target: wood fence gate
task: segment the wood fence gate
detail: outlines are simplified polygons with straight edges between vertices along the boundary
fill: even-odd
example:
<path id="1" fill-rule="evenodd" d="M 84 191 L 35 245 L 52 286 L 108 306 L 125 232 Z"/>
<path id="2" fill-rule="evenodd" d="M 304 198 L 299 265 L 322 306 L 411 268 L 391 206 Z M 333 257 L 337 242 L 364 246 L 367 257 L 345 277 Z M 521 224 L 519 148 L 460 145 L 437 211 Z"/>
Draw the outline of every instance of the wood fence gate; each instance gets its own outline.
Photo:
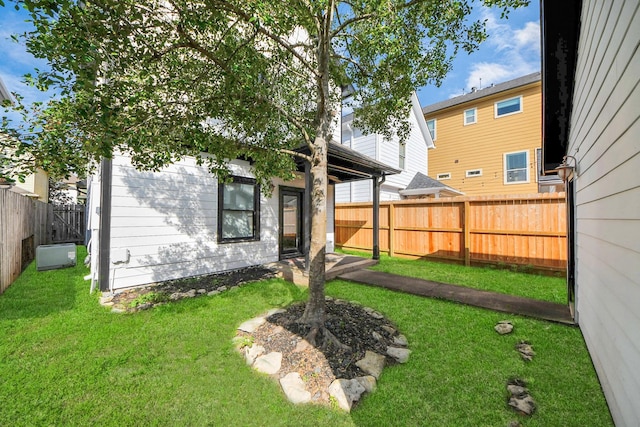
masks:
<path id="1" fill-rule="evenodd" d="M 85 216 L 85 205 L 52 205 L 50 208 L 52 229 L 51 236 L 52 243 L 69 243 L 84 244 L 85 240 L 86 227 Z"/>

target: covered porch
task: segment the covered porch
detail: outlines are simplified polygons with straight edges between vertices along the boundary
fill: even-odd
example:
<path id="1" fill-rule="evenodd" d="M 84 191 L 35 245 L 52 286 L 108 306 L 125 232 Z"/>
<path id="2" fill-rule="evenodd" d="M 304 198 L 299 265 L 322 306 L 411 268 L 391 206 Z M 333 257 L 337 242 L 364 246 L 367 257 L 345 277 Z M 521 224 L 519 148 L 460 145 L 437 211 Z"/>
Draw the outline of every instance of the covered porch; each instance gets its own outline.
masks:
<path id="1" fill-rule="evenodd" d="M 380 255 L 379 242 L 379 236 L 380 222 L 379 218 L 380 196 L 380 187 L 388 175 L 399 174 L 400 170 L 366 156 L 346 146 L 336 143 L 328 143 L 328 162 L 327 169 L 329 180 L 329 185 L 360 180 L 372 180 L 373 220 L 373 250 L 372 258 L 377 261 Z M 305 190 L 303 196 L 301 233 L 303 241 L 302 249 L 298 255 L 303 255 L 305 259 L 304 270 L 308 272 L 308 261 L 305 257 L 309 252 L 311 231 L 311 222 L 309 212 L 311 212 L 311 186 L 310 165 L 299 157 L 296 161 L 299 171 L 305 173 Z M 306 155 L 310 155 L 310 149 L 305 145 L 295 150 Z M 328 226 L 327 234 L 331 236 L 335 234 L 333 221 Z M 300 258 L 300 256 L 293 256 L 289 257 L 281 257 L 281 260 L 292 258 Z M 281 224 L 281 229 L 285 229 L 289 224 Z M 333 209 L 336 203 L 332 203 Z M 328 272 L 332 268 L 326 268 Z M 342 263 L 347 262 L 342 259 Z"/>

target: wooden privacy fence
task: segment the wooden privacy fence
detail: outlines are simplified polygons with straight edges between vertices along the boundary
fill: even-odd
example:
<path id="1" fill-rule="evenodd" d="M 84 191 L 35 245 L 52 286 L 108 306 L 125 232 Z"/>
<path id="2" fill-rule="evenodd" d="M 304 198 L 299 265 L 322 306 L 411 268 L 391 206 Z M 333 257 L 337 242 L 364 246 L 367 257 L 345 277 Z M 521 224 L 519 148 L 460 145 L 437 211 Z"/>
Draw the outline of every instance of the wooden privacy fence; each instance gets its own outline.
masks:
<path id="1" fill-rule="evenodd" d="M 52 243 L 69 243 L 84 244 L 86 230 L 85 213 L 85 205 L 49 205 L 50 214 L 52 229 Z"/>
<path id="2" fill-rule="evenodd" d="M 529 266 L 542 270 L 562 271 L 566 269 L 567 251 L 565 193 L 542 193 L 526 195 L 487 196 L 408 200 L 380 203 L 380 251 L 393 255 L 439 259 L 460 262 L 466 265 L 477 264 L 511 264 Z M 371 203 L 337 204 L 335 220 L 336 245 L 343 248 L 371 250 L 373 245 L 373 211 Z"/>
<path id="3" fill-rule="evenodd" d="M 35 201 L 21 195 L 5 190 L 0 190 L 0 294 L 19 276 L 22 271 L 35 256 L 35 249 L 38 245 L 50 243 L 49 236 L 49 228 L 47 219 L 49 206 L 43 202 Z"/>
<path id="4" fill-rule="evenodd" d="M 81 205 L 51 205 L 30 199 L 14 192 L 0 189 L 0 295 L 12 283 L 35 257 L 35 248 L 40 245 L 56 243 L 69 243 L 84 244 L 86 228 L 85 219 L 85 207 Z"/>

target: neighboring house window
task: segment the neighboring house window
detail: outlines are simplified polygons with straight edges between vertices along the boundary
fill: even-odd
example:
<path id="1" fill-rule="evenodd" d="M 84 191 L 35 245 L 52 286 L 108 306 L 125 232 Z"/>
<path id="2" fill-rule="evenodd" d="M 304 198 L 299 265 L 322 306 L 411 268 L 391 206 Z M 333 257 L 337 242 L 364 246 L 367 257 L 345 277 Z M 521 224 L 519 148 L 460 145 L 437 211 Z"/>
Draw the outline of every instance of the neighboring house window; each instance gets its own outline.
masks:
<path id="1" fill-rule="evenodd" d="M 529 182 L 528 153 L 528 151 L 523 151 L 519 152 L 509 153 L 504 154 L 504 170 L 505 176 L 504 180 L 505 184 L 518 183 L 524 183 Z"/>
<path id="2" fill-rule="evenodd" d="M 466 175 L 467 178 L 471 177 L 482 176 L 482 169 L 477 169 L 473 170 L 467 170 L 465 175 Z"/>
<path id="3" fill-rule="evenodd" d="M 477 108 L 473 108 L 464 111 L 464 125 L 466 125 L 475 124 L 477 120 L 476 116 L 477 112 Z"/>
<path id="4" fill-rule="evenodd" d="M 405 169 L 406 151 L 406 144 L 404 143 L 399 143 L 399 166 L 397 166 L 401 169 Z"/>
<path id="5" fill-rule="evenodd" d="M 496 118 L 517 113 L 522 112 L 522 96 L 515 97 L 495 103 L 495 116 Z"/>
<path id="6" fill-rule="evenodd" d="M 436 119 L 429 119 L 431 120 L 427 120 L 426 123 L 432 139 L 434 142 L 436 139 Z"/>
<path id="7" fill-rule="evenodd" d="M 255 179 L 234 176 L 231 183 L 219 183 L 218 204 L 218 241 L 223 242 L 243 241 L 252 240 L 259 240 L 259 219 L 260 205 L 259 203 L 260 191 Z"/>
<path id="8" fill-rule="evenodd" d="M 444 180 L 451 179 L 451 173 L 439 173 L 441 174 L 437 174 L 436 179 L 439 180 Z"/>

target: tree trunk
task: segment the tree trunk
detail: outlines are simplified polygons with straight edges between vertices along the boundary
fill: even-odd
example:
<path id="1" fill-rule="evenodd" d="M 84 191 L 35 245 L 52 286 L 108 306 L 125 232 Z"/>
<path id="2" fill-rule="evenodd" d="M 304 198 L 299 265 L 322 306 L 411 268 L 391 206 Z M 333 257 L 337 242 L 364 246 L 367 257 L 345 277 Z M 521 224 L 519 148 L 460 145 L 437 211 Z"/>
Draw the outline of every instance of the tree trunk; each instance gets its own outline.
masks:
<path id="1" fill-rule="evenodd" d="M 324 293 L 325 277 L 326 224 L 327 212 L 327 141 L 321 136 L 317 136 L 314 142 L 314 149 L 312 154 L 311 171 L 312 186 L 311 191 L 311 240 L 309 257 L 310 261 L 309 276 L 309 297 L 304 314 L 301 320 L 313 329 L 323 328 L 325 319 L 325 297 Z"/>
<path id="2" fill-rule="evenodd" d="M 316 134 L 311 149 L 311 233 L 309 277 L 309 297 L 301 321 L 305 323 L 311 327 L 310 337 L 313 342 L 317 333 L 325 330 L 325 266 L 328 174 L 327 170 L 328 144 L 332 137 L 331 126 L 332 111 L 329 78 L 330 44 L 330 34 L 333 9 L 333 1 L 328 1 L 326 14 L 318 16 L 319 30 L 317 45 L 317 57 L 318 76 L 316 82 L 317 93 Z"/>

